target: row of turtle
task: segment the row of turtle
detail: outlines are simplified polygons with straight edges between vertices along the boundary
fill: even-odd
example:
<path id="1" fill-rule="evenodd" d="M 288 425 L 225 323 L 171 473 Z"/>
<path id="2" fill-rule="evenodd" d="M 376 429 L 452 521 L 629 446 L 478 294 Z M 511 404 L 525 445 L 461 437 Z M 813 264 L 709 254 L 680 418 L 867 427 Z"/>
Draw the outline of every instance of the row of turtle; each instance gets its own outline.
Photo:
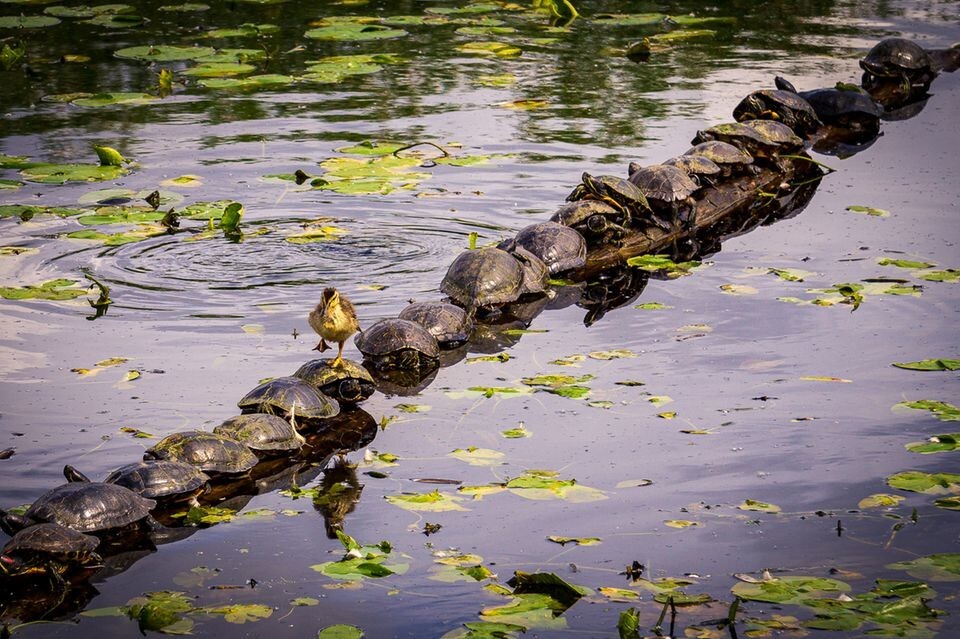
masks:
<path id="1" fill-rule="evenodd" d="M 355 342 L 367 365 L 376 372 L 403 370 L 423 375 L 439 366 L 442 351 L 468 342 L 476 322 L 496 317 L 502 306 L 547 293 L 551 278 L 585 266 L 588 246 L 617 241 L 629 232 L 688 233 L 695 225 L 698 193 L 706 188 L 722 188 L 726 179 L 759 170 L 785 171 L 784 157 L 804 150 L 805 142 L 828 126 L 854 132 L 877 132 L 882 109 L 861 89 L 846 85 L 798 93 L 786 80 L 777 79 L 777 88 L 754 91 L 734 108 L 734 121 L 699 131 L 687 153 L 652 166 L 630 165 L 627 177 L 584 175 L 551 220 L 531 225 L 497 245 L 461 252 L 449 267 L 439 287 L 446 299 L 410 304 L 394 318 L 378 321 L 357 335 Z M 335 360 L 315 359 L 289 375 L 260 383 L 238 402 L 242 414 L 229 418 L 210 432 L 197 430 L 171 434 L 146 451 L 142 459 L 117 469 L 101 481 L 92 481 L 70 465 L 63 469 L 67 482 L 41 495 L 22 515 L 0 510 L 0 528 L 12 536 L 0 552 L 0 576 L 59 575 L 71 567 L 96 565 L 99 537 L 155 525 L 152 515 L 172 504 L 194 503 L 210 484 L 250 472 L 264 459 L 278 455 L 295 456 L 305 443 L 301 431 L 333 428 L 340 409 L 368 399 L 377 386 L 366 367 L 338 356 Z M 882 41 L 861 61 L 866 81 L 920 83 L 960 60 L 958 48 L 930 53 L 909 41 L 894 38 Z M 341 346 L 355 328 L 335 338 Z"/>

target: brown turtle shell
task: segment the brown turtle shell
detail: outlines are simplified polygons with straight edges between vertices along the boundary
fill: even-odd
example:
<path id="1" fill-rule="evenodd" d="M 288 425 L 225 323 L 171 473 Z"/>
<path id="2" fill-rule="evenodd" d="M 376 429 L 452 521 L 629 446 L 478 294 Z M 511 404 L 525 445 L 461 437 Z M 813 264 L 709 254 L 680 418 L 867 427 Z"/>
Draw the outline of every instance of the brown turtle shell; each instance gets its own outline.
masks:
<path id="1" fill-rule="evenodd" d="M 691 195 L 698 189 L 698 185 L 681 169 L 674 166 L 660 164 L 647 166 L 638 169 L 630 175 L 629 180 L 643 190 L 648 198 L 668 203 L 684 200 Z"/>
<path id="2" fill-rule="evenodd" d="M 541 260 L 552 274 L 582 267 L 586 262 L 586 242 L 582 235 L 574 229 L 554 221 L 548 221 L 530 225 L 520 230 L 509 244 L 520 246 Z M 590 200 L 583 200 L 580 202 L 590 202 Z M 600 204 L 604 203 L 593 201 Z"/>
<path id="3" fill-rule="evenodd" d="M 287 418 L 314 420 L 324 419 L 336 416 L 340 411 L 337 401 L 320 392 L 316 387 L 295 376 L 282 376 L 263 382 L 247 393 L 238 403 L 243 413 L 265 413 L 277 415 Z"/>
<path id="4" fill-rule="evenodd" d="M 394 318 L 381 320 L 375 323 L 360 334 L 355 339 L 355 343 L 360 351 L 367 357 L 376 360 L 398 354 L 402 351 L 415 351 L 429 359 L 438 360 L 440 355 L 439 346 L 435 337 L 422 326 L 412 321 Z"/>
<path id="5" fill-rule="evenodd" d="M 503 304 L 514 301 L 527 291 L 524 285 L 524 272 L 523 265 L 509 253 L 499 248 L 486 247 L 477 249 L 464 251 L 454 259 L 440 285 L 440 290 L 460 306 L 470 309 L 483 306 Z"/>
<path id="6" fill-rule="evenodd" d="M 80 532 L 96 532 L 123 527 L 146 518 L 157 504 L 154 500 L 143 498 L 127 488 L 113 484 L 97 482 L 72 482 L 58 486 L 39 497 L 24 514 L 25 518 L 31 521 L 55 523 Z"/>
<path id="7" fill-rule="evenodd" d="M 453 348 L 467 341 L 475 323 L 463 309 L 455 305 L 444 302 L 435 302 L 417 302 L 409 304 L 398 315 L 398 319 L 409 320 L 421 325 L 436 338 L 440 346 L 446 348 Z"/>
<path id="8" fill-rule="evenodd" d="M 185 431 L 167 436 L 145 452 L 143 460 L 156 459 L 168 459 L 190 464 L 206 472 L 213 472 L 227 474 L 239 474 L 249 471 L 259 462 L 258 458 L 247 445 L 232 438 L 205 431 Z"/>
<path id="9" fill-rule="evenodd" d="M 213 433 L 235 439 L 249 446 L 254 452 L 263 453 L 278 453 L 296 451 L 302 447 L 305 440 L 288 421 L 279 416 L 263 413 L 249 413 L 235 416 L 226 420 L 213 429 Z"/>
<path id="10" fill-rule="evenodd" d="M 331 359 L 316 359 L 303 364 L 293 375 L 303 380 L 319 389 L 323 394 L 340 402 L 345 402 L 351 404 L 360 402 L 369 398 L 376 389 L 375 382 L 367 369 L 360 364 L 344 358 L 339 366 L 330 366 Z"/>
<path id="11" fill-rule="evenodd" d="M 106 477 L 105 482 L 122 486 L 129 489 L 143 497 L 154 499 L 191 495 L 202 489 L 210 479 L 208 475 L 193 465 L 171 460 L 150 460 L 131 463 L 115 470 Z"/>

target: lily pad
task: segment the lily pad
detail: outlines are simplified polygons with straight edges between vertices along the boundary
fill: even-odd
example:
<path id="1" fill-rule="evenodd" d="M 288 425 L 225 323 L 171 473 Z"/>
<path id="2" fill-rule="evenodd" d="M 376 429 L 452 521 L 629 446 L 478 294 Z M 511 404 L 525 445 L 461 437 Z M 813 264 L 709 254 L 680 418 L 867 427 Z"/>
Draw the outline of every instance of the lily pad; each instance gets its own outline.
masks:
<path id="1" fill-rule="evenodd" d="M 886 566 L 888 568 L 907 571 L 912 577 L 923 580 L 936 581 L 960 581 L 960 553 L 942 553 L 931 555 L 914 560 L 894 563 Z"/>
<path id="2" fill-rule="evenodd" d="M 400 38 L 409 34 L 406 30 L 374 24 L 368 24 L 360 22 L 349 22 L 345 21 L 308 30 L 303 36 L 313 39 L 332 41 L 362 41 Z"/>
<path id="3" fill-rule="evenodd" d="M 0 16 L 0 29 L 28 29 L 43 28 L 55 25 L 61 23 L 58 18 L 51 16 Z"/>
<path id="4" fill-rule="evenodd" d="M 475 466 L 494 466 L 503 465 L 504 453 L 490 449 L 474 447 L 470 447 L 465 449 L 456 449 L 447 455 Z"/>
<path id="5" fill-rule="evenodd" d="M 11 300 L 36 299 L 60 301 L 74 299 L 87 294 L 87 288 L 76 288 L 79 282 L 69 279 L 58 278 L 46 281 L 39 284 L 16 287 L 0 287 L 0 297 Z"/>
<path id="6" fill-rule="evenodd" d="M 800 604 L 809 599 L 849 592 L 850 586 L 844 582 L 830 578 L 806 576 L 785 576 L 767 581 L 763 581 L 759 583 L 750 583 L 740 582 L 732 587 L 732 593 L 740 599 L 780 604 Z"/>
<path id="7" fill-rule="evenodd" d="M 670 278 L 674 278 L 689 274 L 695 268 L 702 264 L 698 261 L 691 261 L 676 263 L 667 256 L 660 254 L 655 255 L 645 255 L 629 258 L 627 264 L 645 271 L 652 272 L 661 272 Z"/>
<path id="8" fill-rule="evenodd" d="M 263 74 L 261 75 L 254 75 L 243 78 L 203 78 L 198 81 L 199 84 L 208 88 L 221 89 L 231 89 L 235 88 L 240 89 L 249 88 L 253 89 L 261 87 L 276 85 L 292 85 L 297 79 L 292 76 L 277 74 Z"/>
<path id="9" fill-rule="evenodd" d="M 256 621 L 268 618 L 272 615 L 273 609 L 269 606 L 261 604 L 231 604 L 231 605 L 203 608 L 201 610 L 208 614 L 222 615 L 225 621 L 232 624 L 242 624 L 251 621 Z"/>
<path id="10" fill-rule="evenodd" d="M 738 506 L 739 510 L 766 512 L 767 513 L 777 513 L 781 512 L 781 508 L 778 506 L 764 502 L 750 499 L 746 499 L 743 503 Z"/>
<path id="11" fill-rule="evenodd" d="M 877 493 L 879 494 L 874 494 L 862 499 L 858 503 L 858 507 L 862 509 L 875 508 L 887 508 L 896 506 L 905 499 L 903 495 Z"/>
<path id="12" fill-rule="evenodd" d="M 889 476 L 886 481 L 893 488 L 914 492 L 935 495 L 960 494 L 960 474 L 950 473 L 928 473 L 920 471 L 906 471 Z"/>
<path id="13" fill-rule="evenodd" d="M 929 454 L 956 450 L 960 445 L 960 433 L 951 433 L 947 434 L 940 434 L 932 436 L 925 441 L 908 443 L 905 446 L 909 451 L 923 454 Z"/>
<path id="14" fill-rule="evenodd" d="M 28 181 L 46 184 L 64 184 L 68 182 L 91 182 L 111 180 L 127 174 L 128 170 L 119 166 L 107 166 L 87 164 L 63 164 L 41 163 L 32 165 L 21 170 L 20 174 Z"/>
<path id="15" fill-rule="evenodd" d="M 960 370 L 960 359 L 928 359 L 911 362 L 896 362 L 891 365 L 896 367 L 910 370 L 925 371 L 951 371 Z"/>
<path id="16" fill-rule="evenodd" d="M 127 92 L 125 93 L 101 93 L 92 95 L 88 97 L 79 97 L 70 102 L 75 105 L 87 107 L 100 107 L 118 105 L 144 105 L 161 99 L 156 96 L 144 93 Z"/>
<path id="17" fill-rule="evenodd" d="M 857 213 L 865 214 L 870 216 L 883 217 L 890 217 L 890 212 L 886 210 L 862 205 L 851 205 L 846 207 L 846 210 Z"/>
<path id="18" fill-rule="evenodd" d="M 511 58 L 521 56 L 523 52 L 521 48 L 517 46 L 502 42 L 494 41 L 477 41 L 473 42 L 468 42 L 457 46 L 456 49 L 462 53 L 497 57 L 502 58 Z"/>
<path id="19" fill-rule="evenodd" d="M 574 537 L 555 535 L 551 535 L 546 538 L 552 542 L 557 543 L 563 546 L 569 543 L 573 543 L 577 545 L 586 546 L 591 546 L 600 544 L 602 540 L 596 537 Z"/>
<path id="20" fill-rule="evenodd" d="M 462 499 L 454 495 L 435 490 L 429 493 L 404 493 L 397 495 L 386 495 L 385 499 L 390 503 L 406 510 L 422 512 L 464 511 L 469 510 L 457 503 Z"/>
<path id="21" fill-rule="evenodd" d="M 504 487 L 514 494 L 527 499 L 536 500 L 549 500 L 560 499 L 574 503 L 588 502 L 602 500 L 607 498 L 603 491 L 578 484 L 575 479 L 561 479 L 558 472 L 541 470 L 527 470 L 521 475 L 507 481 Z"/>
<path id="22" fill-rule="evenodd" d="M 174 45 L 148 45 L 123 48 L 114 52 L 115 57 L 127 59 L 133 59 L 146 62 L 172 62 L 193 60 L 215 54 L 217 49 L 209 47 Z"/>
<path id="23" fill-rule="evenodd" d="M 917 400 L 915 401 L 906 401 L 895 404 L 893 408 L 904 408 L 928 411 L 942 421 L 960 421 L 960 408 L 949 403 L 933 400 Z"/>
<path id="24" fill-rule="evenodd" d="M 318 632 L 316 639 L 362 639 L 364 636 L 362 629 L 356 626 L 344 624 L 335 624 L 324 628 Z"/>

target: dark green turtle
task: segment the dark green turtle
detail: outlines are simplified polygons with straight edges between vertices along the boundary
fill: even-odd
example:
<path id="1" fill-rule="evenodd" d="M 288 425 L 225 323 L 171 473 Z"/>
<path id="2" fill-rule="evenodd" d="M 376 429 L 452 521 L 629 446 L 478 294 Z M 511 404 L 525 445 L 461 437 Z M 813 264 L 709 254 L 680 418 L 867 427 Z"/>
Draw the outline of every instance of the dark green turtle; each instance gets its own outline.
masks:
<path id="1" fill-rule="evenodd" d="M 272 379 L 262 383 L 247 393 L 238 403 L 243 413 L 265 413 L 277 415 L 298 423 L 302 420 L 321 420 L 336 416 L 340 411 L 337 401 L 320 392 L 316 387 L 295 376 L 285 376 Z"/>
<path id="2" fill-rule="evenodd" d="M 696 212 L 696 204 L 692 196 L 699 186 L 681 169 L 674 166 L 659 164 L 636 168 L 629 176 L 629 181 L 637 185 L 646 195 L 649 203 L 661 218 L 668 220 L 672 229 L 691 228 Z"/>
<path id="3" fill-rule="evenodd" d="M 753 92 L 747 96 L 734 108 L 733 115 L 736 121 L 740 121 L 764 119 L 778 121 L 789 127 L 799 136 L 808 137 L 817 132 L 822 124 L 814 108 L 801 96 L 795 92 L 776 89 L 762 89 Z"/>
<path id="4" fill-rule="evenodd" d="M 550 276 L 549 268 L 540 258 L 522 246 L 516 244 L 509 253 L 520 262 L 523 274 L 521 287 L 523 295 L 544 293 L 548 288 Z"/>
<path id="5" fill-rule="evenodd" d="M 572 228 L 582 234 L 589 243 L 616 243 L 628 232 L 624 226 L 625 218 L 622 211 L 605 202 L 590 199 L 576 201 L 563 205 L 551 216 L 550 220 Z"/>
<path id="6" fill-rule="evenodd" d="M 375 382 L 368 371 L 360 364 L 343 358 L 339 366 L 330 366 L 331 359 L 316 359 L 303 364 L 293 375 L 312 385 L 325 395 L 334 399 L 341 403 L 356 404 L 369 398 L 376 390 Z"/>
<path id="7" fill-rule="evenodd" d="M 868 76 L 875 78 L 896 78 L 912 84 L 923 83 L 932 79 L 932 59 L 925 49 L 913 41 L 903 38 L 884 38 L 869 51 L 859 63 Z"/>
<path id="8" fill-rule="evenodd" d="M 698 144 L 686 151 L 683 155 L 701 155 L 716 163 L 721 169 L 721 175 L 725 177 L 737 174 L 750 173 L 754 159 L 751 155 L 728 143 L 720 141 L 709 141 Z"/>
<path id="9" fill-rule="evenodd" d="M 455 348 L 465 343 L 469 338 L 474 326 L 472 318 L 461 308 L 455 305 L 444 302 L 414 302 L 405 307 L 398 315 L 399 319 L 412 321 L 422 326 L 435 337 L 441 348 Z"/>
<path id="10" fill-rule="evenodd" d="M 665 160 L 662 164 L 670 166 L 674 166 L 686 172 L 689 177 L 701 187 L 705 186 L 712 183 L 712 179 L 720 175 L 722 171 L 720 167 L 713 161 L 702 155 L 683 155 Z M 641 168 L 637 164 L 634 170 Z M 631 163 L 632 168 L 635 163 Z"/>
<path id="11" fill-rule="evenodd" d="M 778 153 L 794 153 L 803 149 L 804 145 L 803 139 L 796 135 L 792 129 L 781 122 L 770 120 L 750 120 L 742 123 L 743 126 L 752 129 L 772 142 L 778 145 Z"/>
<path id="12" fill-rule="evenodd" d="M 779 76 L 775 78 L 776 86 L 781 90 L 797 93 L 811 105 L 819 118 L 824 124 L 855 132 L 861 132 L 873 134 L 879 131 L 880 121 L 883 110 L 866 91 L 859 86 L 839 83 L 834 87 L 798 92 L 790 82 Z"/>
<path id="13" fill-rule="evenodd" d="M 144 453 L 144 460 L 157 459 L 168 459 L 192 465 L 207 473 L 232 474 L 242 474 L 253 468 L 259 461 L 257 457 L 247 445 L 232 438 L 209 432 L 196 430 L 170 434 Z"/>
<path id="14" fill-rule="evenodd" d="M 94 532 L 98 533 L 124 528 L 147 519 L 156 504 L 156 500 L 143 498 L 132 491 L 119 485 L 96 482 L 71 482 L 59 486 L 39 496 L 22 517 L 0 510 L 0 527 L 10 534 L 35 523 L 55 523 L 83 533 Z"/>
<path id="15" fill-rule="evenodd" d="M 625 225 L 629 225 L 633 222 L 643 219 L 651 221 L 658 226 L 670 228 L 664 221 L 658 219 L 652 215 L 652 210 L 643 191 L 627 180 L 616 176 L 608 175 L 593 176 L 588 173 L 583 172 L 581 181 L 567 197 L 566 201 L 576 201 L 586 199 L 595 199 L 609 204 L 622 212 Z"/>
<path id="16" fill-rule="evenodd" d="M 710 141 L 722 141 L 733 145 L 752 156 L 756 160 L 760 159 L 777 162 L 780 145 L 766 137 L 750 127 L 738 122 L 719 124 L 698 132 L 691 142 L 695 145 Z"/>
<path id="17" fill-rule="evenodd" d="M 365 357 L 365 361 L 378 370 L 386 370 L 397 369 L 413 371 L 430 371 L 439 365 L 440 350 L 436 338 L 422 326 L 412 321 L 400 319 L 385 319 L 377 322 L 365 330 L 355 338 L 355 344 Z"/>
<path id="18" fill-rule="evenodd" d="M 492 247 L 486 247 L 478 249 L 464 251 L 451 263 L 440 285 L 440 290 L 449 297 L 452 302 L 466 309 L 470 316 L 478 308 L 492 307 L 515 301 L 522 295 L 530 293 L 543 293 L 546 289 L 546 278 L 531 271 L 533 262 L 526 259 L 527 265 L 519 258 L 501 249 Z"/>
<path id="19" fill-rule="evenodd" d="M 101 541 L 96 536 L 88 535 L 55 523 L 40 523 L 25 528 L 16 533 L 0 551 L 0 577 L 23 577 L 47 573 L 56 577 L 70 570 L 71 567 L 84 567 L 100 564 L 101 558 L 94 552 Z"/>
<path id="20" fill-rule="evenodd" d="M 530 225 L 520 230 L 515 237 L 501 242 L 500 247 L 512 253 L 519 246 L 540 259 L 547 267 L 551 275 L 582 267 L 586 262 L 586 243 L 582 235 L 575 229 L 553 221 L 547 221 Z"/>
<path id="21" fill-rule="evenodd" d="M 114 470 L 105 478 L 104 483 L 115 484 L 126 488 L 145 498 L 158 500 L 163 499 L 175 500 L 182 499 L 192 499 L 206 488 L 209 476 L 193 465 L 170 460 L 151 460 L 135 462 Z M 69 482 L 87 482 L 92 481 L 71 465 L 65 465 L 63 473 Z"/>
<path id="22" fill-rule="evenodd" d="M 235 416 L 226 420 L 213 429 L 213 433 L 235 439 L 245 444 L 258 455 L 265 456 L 294 452 L 300 450 L 304 444 L 305 440 L 288 421 L 279 416 L 263 413 L 250 413 Z"/>

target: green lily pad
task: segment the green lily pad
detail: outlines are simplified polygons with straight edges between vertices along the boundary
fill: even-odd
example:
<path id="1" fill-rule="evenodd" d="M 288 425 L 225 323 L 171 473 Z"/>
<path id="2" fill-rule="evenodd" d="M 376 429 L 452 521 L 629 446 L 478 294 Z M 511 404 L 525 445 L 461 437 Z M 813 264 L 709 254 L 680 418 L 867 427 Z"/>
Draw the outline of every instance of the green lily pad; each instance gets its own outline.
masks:
<path id="1" fill-rule="evenodd" d="M 578 484 L 575 479 L 561 479 L 558 472 L 541 470 L 527 470 L 521 475 L 507 481 L 504 487 L 514 494 L 527 499 L 536 500 L 551 500 L 560 499 L 574 503 L 590 502 L 607 499 L 606 495 L 603 491 Z"/>
<path id="2" fill-rule="evenodd" d="M 364 636 L 362 629 L 356 626 L 344 624 L 335 624 L 324 628 L 318 632 L 316 639 L 362 639 Z"/>
<path id="3" fill-rule="evenodd" d="M 493 466 L 502 465 L 505 455 L 501 452 L 485 448 L 469 447 L 465 449 L 456 449 L 447 455 L 467 463 L 474 466 Z"/>
<path id="4" fill-rule="evenodd" d="M 0 205 L 0 218 L 11 217 L 19 217 L 22 221 L 27 221 L 38 215 L 54 215 L 60 217 L 67 217 L 79 215 L 89 211 L 86 209 L 82 209 L 66 207 L 12 204 L 10 205 Z"/>
<path id="5" fill-rule="evenodd" d="M 163 632 L 167 634 L 189 634 L 194 622 L 182 615 L 195 611 L 192 601 L 182 592 L 166 591 L 147 592 L 144 596 L 131 599 L 121 609 L 124 614 L 137 621 L 141 631 L 149 630 Z"/>
<path id="6" fill-rule="evenodd" d="M 643 255 L 627 259 L 627 264 L 645 271 L 652 272 L 663 272 L 667 277 L 674 278 L 689 274 L 695 268 L 701 265 L 701 262 L 695 261 L 689 261 L 680 263 L 676 263 L 667 256 L 659 254 L 657 255 Z"/>
<path id="7" fill-rule="evenodd" d="M 100 207 L 95 213 L 82 215 L 76 220 L 81 224 L 87 226 L 106 224 L 134 224 L 159 221 L 164 217 L 164 213 L 148 207 L 111 207 Z"/>
<path id="8" fill-rule="evenodd" d="M 0 257 L 14 257 L 22 255 L 35 255 L 39 253 L 39 249 L 31 247 L 17 246 L 6 246 L 0 245 Z"/>
<path id="9" fill-rule="evenodd" d="M 895 266 L 900 268 L 913 269 L 928 269 L 936 265 L 932 263 L 910 260 L 887 258 L 878 258 L 878 264 L 882 266 Z"/>
<path id="10" fill-rule="evenodd" d="M 938 270 L 928 271 L 917 274 L 919 278 L 927 281 L 944 282 L 956 282 L 960 281 L 960 270 L 954 269 L 947 269 L 945 270 Z"/>
<path id="11" fill-rule="evenodd" d="M 240 48 L 224 48 L 218 49 L 213 53 L 196 58 L 193 60 L 200 64 L 214 64 L 247 63 L 266 60 L 267 56 L 266 52 L 262 49 Z"/>
<path id="12" fill-rule="evenodd" d="M 886 481 L 893 488 L 914 492 L 935 495 L 956 494 L 960 493 L 960 474 L 950 473 L 927 473 L 920 471 L 906 471 L 889 476 Z"/>
<path id="13" fill-rule="evenodd" d="M 948 510 L 960 511 L 960 497 L 951 497 L 934 500 L 934 504 L 936 507 Z"/>
<path id="14" fill-rule="evenodd" d="M 902 495 L 888 494 L 882 494 L 878 493 L 869 496 L 859 501 L 858 507 L 862 509 L 875 508 L 887 508 L 896 506 L 905 499 Z"/>
<path id="15" fill-rule="evenodd" d="M 462 53 L 497 57 L 502 58 L 511 58 L 521 56 L 523 52 L 521 48 L 517 46 L 502 42 L 494 41 L 477 41 L 473 42 L 469 42 L 459 45 L 455 48 Z"/>
<path id="16" fill-rule="evenodd" d="M 655 34 L 649 37 L 649 40 L 654 43 L 665 44 L 671 44 L 682 41 L 693 39 L 714 37 L 717 31 L 706 29 L 679 29 L 671 32 Z"/>
<path id="17" fill-rule="evenodd" d="M 287 242 L 295 244 L 303 244 L 319 242 L 326 242 L 338 240 L 348 233 L 347 229 L 325 224 L 309 224 L 304 226 L 304 231 L 289 235 L 285 238 Z"/>
<path id="18" fill-rule="evenodd" d="M 219 28 L 213 29 L 205 33 L 202 37 L 217 39 L 223 38 L 246 37 L 253 37 L 272 34 L 279 31 L 279 27 L 275 24 L 265 23 L 260 24 L 244 23 L 238 27 L 228 28 Z"/>
<path id="19" fill-rule="evenodd" d="M 256 88 L 277 85 L 290 85 L 298 81 L 295 77 L 286 75 L 276 74 L 264 74 L 260 75 L 254 75 L 243 78 L 202 78 L 197 83 L 208 88 L 218 89 L 249 88 Z"/>
<path id="20" fill-rule="evenodd" d="M 156 96 L 144 93 L 126 92 L 128 93 L 101 93 L 86 97 L 77 98 L 71 101 L 73 105 L 88 107 L 100 107 L 118 105 L 142 105 L 150 103 L 161 99 Z"/>
<path id="21" fill-rule="evenodd" d="M 421 512 L 466 511 L 467 509 L 457 503 L 461 498 L 448 493 L 441 493 L 438 489 L 428 493 L 404 493 L 397 495 L 389 495 L 385 496 L 388 502 L 406 510 Z"/>
<path id="22" fill-rule="evenodd" d="M 951 433 L 947 434 L 940 434 L 932 436 L 925 441 L 908 443 L 905 446 L 909 451 L 923 454 L 929 454 L 956 450 L 960 445 L 960 433 Z"/>
<path id="23" fill-rule="evenodd" d="M 522 425 L 518 426 L 518 427 L 501 431 L 501 436 L 508 439 L 514 439 L 531 437 L 533 434 Z"/>
<path id="24" fill-rule="evenodd" d="M 61 23 L 58 18 L 51 16 L 0 16 L 0 29 L 28 29 L 43 28 L 55 25 Z"/>
<path id="25" fill-rule="evenodd" d="M 408 31 L 375 24 L 368 24 L 359 22 L 341 22 L 308 30 L 303 36 L 313 39 L 333 41 L 362 41 L 399 38 L 408 35 Z"/>
<path id="26" fill-rule="evenodd" d="M 147 22 L 144 18 L 138 15 L 130 14 L 101 14 L 84 21 L 85 23 L 110 29 L 125 29 L 139 26 Z"/>
<path id="27" fill-rule="evenodd" d="M 123 48 L 113 53 L 117 58 L 132 59 L 148 62 L 170 62 L 194 60 L 217 53 L 215 48 L 208 47 L 173 45 L 148 45 Z"/>
<path id="28" fill-rule="evenodd" d="M 187 206 L 180 212 L 180 217 L 188 219 L 213 220 L 219 220 L 223 215 L 226 209 L 234 200 L 219 200 L 208 202 L 196 202 Z"/>
<path id="29" fill-rule="evenodd" d="M 107 246 L 117 246 L 141 241 L 167 233 L 167 228 L 161 225 L 140 224 L 137 229 L 121 232 L 111 234 L 91 229 L 87 229 L 68 233 L 65 236 L 72 239 L 91 240 L 95 240 L 100 242 Z"/>
<path id="30" fill-rule="evenodd" d="M 673 308 L 674 307 L 658 302 L 648 302 L 636 305 L 633 307 L 640 310 L 661 310 Z"/>
<path id="31" fill-rule="evenodd" d="M 896 362 L 891 365 L 896 367 L 910 370 L 927 371 L 951 371 L 960 370 L 960 359 L 928 359 L 911 362 Z"/>
<path id="32" fill-rule="evenodd" d="M 780 604 L 799 604 L 809 599 L 828 596 L 832 594 L 849 592 L 850 588 L 848 584 L 838 580 L 821 577 L 795 576 L 785 576 L 773 580 L 756 583 L 738 583 L 732 587 L 732 593 L 740 599 Z"/>
<path id="33" fill-rule="evenodd" d="M 960 581 L 960 553 L 942 553 L 931 555 L 914 560 L 899 562 L 887 565 L 886 567 L 897 570 L 904 570 L 914 578 L 928 581 Z"/>
<path id="34" fill-rule="evenodd" d="M 183 3 L 175 5 L 163 5 L 157 8 L 161 11 L 179 13 L 191 13 L 208 11 L 211 7 L 209 5 L 200 3 Z"/>
<path id="35" fill-rule="evenodd" d="M 568 543 L 572 543 L 583 546 L 591 546 L 600 544 L 602 540 L 596 537 L 574 537 L 555 535 L 549 535 L 546 540 L 562 545 L 566 545 Z"/>
<path id="36" fill-rule="evenodd" d="M 942 421 L 960 421 L 960 408 L 950 403 L 932 400 L 917 400 L 915 401 L 906 401 L 895 404 L 893 408 L 904 408 L 929 411 Z"/>
<path id="37" fill-rule="evenodd" d="M 747 499 L 737 507 L 741 510 L 756 511 L 770 513 L 777 513 L 781 512 L 781 508 L 775 505 L 751 499 Z"/>
<path id="38" fill-rule="evenodd" d="M 255 65 L 232 62 L 205 62 L 194 67 L 185 70 L 181 72 L 184 75 L 206 78 L 219 78 L 240 75 L 250 73 L 256 70 Z"/>
<path id="39" fill-rule="evenodd" d="M 113 180 L 130 172 L 121 166 L 107 166 L 87 164 L 64 164 L 42 163 L 32 165 L 19 171 L 26 181 L 48 184 L 64 184 L 68 182 L 91 182 Z"/>
<path id="40" fill-rule="evenodd" d="M 222 615 L 225 621 L 232 624 L 242 624 L 251 621 L 257 621 L 268 618 L 272 615 L 273 609 L 269 606 L 261 604 L 231 604 L 231 605 L 203 608 L 201 610 L 208 614 Z"/>
<path id="41" fill-rule="evenodd" d="M 776 275 L 781 279 L 785 281 L 793 281 L 802 282 L 813 273 L 799 269 L 787 269 L 769 268 L 768 272 Z"/>
<path id="42" fill-rule="evenodd" d="M 883 217 L 890 217 L 890 212 L 886 210 L 862 205 L 851 205 L 846 207 L 846 210 L 857 213 L 865 214 L 870 216 Z"/>
<path id="43" fill-rule="evenodd" d="M 36 299 L 59 301 L 74 299 L 87 294 L 87 288 L 76 288 L 79 282 L 69 279 L 59 278 L 46 281 L 39 284 L 16 287 L 0 287 L 0 297 L 11 300 Z"/>

